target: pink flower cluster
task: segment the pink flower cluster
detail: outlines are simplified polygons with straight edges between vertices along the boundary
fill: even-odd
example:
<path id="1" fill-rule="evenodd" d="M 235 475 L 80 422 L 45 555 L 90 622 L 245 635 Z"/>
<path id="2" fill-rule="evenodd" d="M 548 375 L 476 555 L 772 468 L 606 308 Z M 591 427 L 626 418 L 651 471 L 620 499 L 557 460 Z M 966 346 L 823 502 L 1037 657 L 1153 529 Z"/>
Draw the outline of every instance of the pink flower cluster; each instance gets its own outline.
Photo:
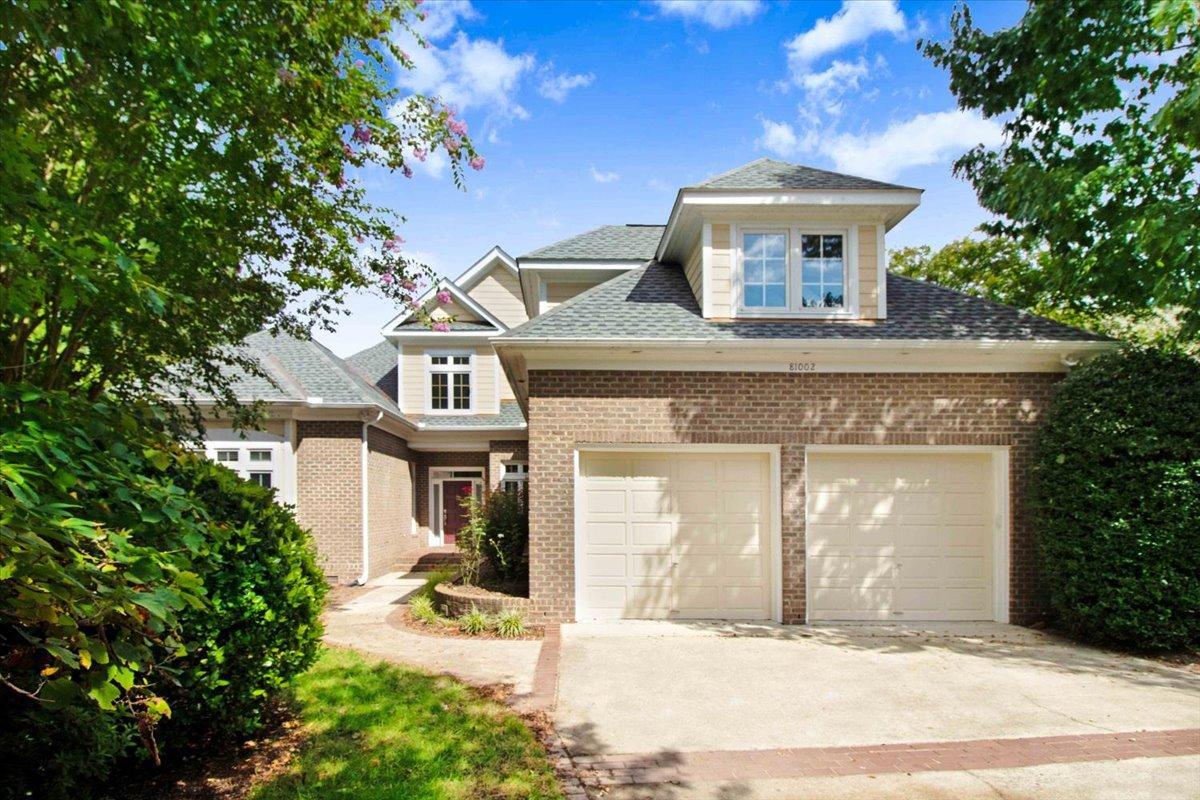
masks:
<path id="1" fill-rule="evenodd" d="M 419 161 L 424 162 L 428 156 L 428 152 L 425 148 L 418 147 L 413 149 L 413 153 L 414 157 Z"/>
<path id="2" fill-rule="evenodd" d="M 450 303 L 452 299 L 450 292 L 443 289 L 436 294 L 436 299 L 440 305 L 446 305 Z"/>
<path id="3" fill-rule="evenodd" d="M 436 322 L 432 324 L 432 329 L 437 332 L 448 332 L 450 328 L 449 324 L 445 322 Z"/>
<path id="4" fill-rule="evenodd" d="M 474 170 L 478 171 L 483 169 L 486 163 L 486 162 L 483 156 L 476 155 L 469 160 L 469 164 Z"/>
<path id="5" fill-rule="evenodd" d="M 448 129 L 454 134 L 461 137 L 466 135 L 468 128 L 467 123 L 461 120 L 455 118 L 451 118 L 448 123 Z"/>
<path id="6" fill-rule="evenodd" d="M 353 132 L 351 136 L 352 140 L 361 144 L 367 144 L 371 141 L 372 135 L 370 129 L 366 127 L 363 123 L 357 121 L 353 123 Z"/>
<path id="7" fill-rule="evenodd" d="M 383 245 L 384 250 L 391 252 L 396 250 L 404 243 L 404 239 L 397 235 L 384 240 Z"/>

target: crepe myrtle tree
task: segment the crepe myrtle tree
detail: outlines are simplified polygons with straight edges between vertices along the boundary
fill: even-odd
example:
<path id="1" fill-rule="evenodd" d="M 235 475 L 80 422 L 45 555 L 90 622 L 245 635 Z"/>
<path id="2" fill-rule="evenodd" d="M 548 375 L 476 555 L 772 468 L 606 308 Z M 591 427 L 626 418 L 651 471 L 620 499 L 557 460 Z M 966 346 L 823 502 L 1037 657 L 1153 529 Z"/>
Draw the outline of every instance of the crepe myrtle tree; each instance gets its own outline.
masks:
<path id="1" fill-rule="evenodd" d="M 147 397 L 168 378 L 186 394 L 214 397 L 222 409 L 233 409 L 228 367 L 258 368 L 234 345 L 263 327 L 304 335 L 315 326 L 327 326 L 347 293 L 369 287 L 408 304 L 428 270 L 404 255 L 398 227 L 404 218 L 369 203 L 357 175 L 370 167 L 412 177 L 414 163 L 441 148 L 461 189 L 465 167 L 485 166 L 455 111 L 436 98 L 398 93 L 394 74 L 415 64 L 396 42 L 405 30 L 423 47 L 417 24 L 421 0 L 202 0 L 198 2 L 114 0 L 22 0 L 0 15 L 0 382 L 128 400 Z"/>

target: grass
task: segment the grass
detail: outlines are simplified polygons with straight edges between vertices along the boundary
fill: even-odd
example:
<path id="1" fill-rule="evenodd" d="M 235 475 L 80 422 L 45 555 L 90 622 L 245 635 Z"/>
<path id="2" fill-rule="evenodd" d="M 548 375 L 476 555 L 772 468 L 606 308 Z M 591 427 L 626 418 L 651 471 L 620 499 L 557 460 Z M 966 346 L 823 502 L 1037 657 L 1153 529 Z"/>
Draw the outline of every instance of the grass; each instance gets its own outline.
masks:
<path id="1" fill-rule="evenodd" d="M 286 773 L 252 792 L 252 800 L 313 800 L 359 798 L 407 800 L 528 800 L 563 797 L 545 753 L 531 732 L 509 709 L 452 679 L 367 659 L 344 650 L 329 649 L 297 683 L 296 698 L 310 737 Z"/>

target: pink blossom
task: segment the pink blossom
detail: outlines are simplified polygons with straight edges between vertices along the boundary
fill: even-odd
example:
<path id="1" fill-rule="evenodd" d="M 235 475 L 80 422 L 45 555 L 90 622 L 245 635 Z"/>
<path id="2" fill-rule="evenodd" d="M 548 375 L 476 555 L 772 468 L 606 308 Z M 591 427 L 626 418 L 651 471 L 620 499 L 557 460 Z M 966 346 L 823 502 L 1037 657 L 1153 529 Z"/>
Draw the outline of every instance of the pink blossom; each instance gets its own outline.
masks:
<path id="1" fill-rule="evenodd" d="M 446 290 L 442 290 L 436 294 L 436 298 L 439 304 L 444 305 L 449 304 L 452 298 L 450 292 Z"/>
<path id="2" fill-rule="evenodd" d="M 413 280 L 409 279 L 405 279 L 400 284 L 402 288 L 406 291 L 411 292 L 415 290 L 416 284 Z"/>
<path id="3" fill-rule="evenodd" d="M 418 147 L 413 149 L 413 154 L 419 161 L 424 162 L 428 155 L 428 151 L 423 148 Z"/>
<path id="4" fill-rule="evenodd" d="M 364 237 L 361 235 L 356 235 L 355 237 L 355 241 L 360 244 L 364 242 Z"/>
<path id="5" fill-rule="evenodd" d="M 474 170 L 478 171 L 483 169 L 486 163 L 484 157 L 477 155 L 470 159 L 469 164 Z"/>
<path id="6" fill-rule="evenodd" d="M 357 59 L 354 63 L 354 67 L 361 69 L 365 66 L 365 61 L 362 59 Z"/>
<path id="7" fill-rule="evenodd" d="M 348 143 L 343 142 L 342 147 L 344 156 L 348 158 L 353 156 L 354 152 Z"/>
<path id="8" fill-rule="evenodd" d="M 460 147 L 460 143 L 455 139 L 447 137 L 443 143 L 447 151 L 452 154 L 457 153 Z"/>
<path id="9" fill-rule="evenodd" d="M 448 125 L 449 130 L 456 135 L 461 137 L 466 135 L 468 128 L 467 123 L 461 120 L 453 118 L 449 120 Z"/>
<path id="10" fill-rule="evenodd" d="M 437 322 L 432 324 L 432 329 L 437 332 L 448 332 L 450 328 L 449 324 L 445 322 Z"/>
<path id="11" fill-rule="evenodd" d="M 402 166 L 402 174 L 407 178 L 412 178 L 413 174 L 413 170 L 406 164 Z"/>
<path id="12" fill-rule="evenodd" d="M 396 235 L 387 239 L 383 242 L 383 248 L 388 251 L 393 251 L 399 248 L 400 245 L 404 243 L 404 239 L 397 235 Z"/>
<path id="13" fill-rule="evenodd" d="M 344 188 L 347 184 L 346 178 L 342 175 L 339 175 L 335 182 L 336 187 L 340 189 Z"/>
<path id="14" fill-rule="evenodd" d="M 388 272 L 389 273 L 383 273 L 380 277 L 380 282 L 386 285 L 391 284 L 395 281 L 395 277 L 392 273 Z"/>
<path id="15" fill-rule="evenodd" d="M 277 76 L 281 82 L 289 85 L 294 83 L 297 77 L 295 73 L 286 67 L 280 67 L 277 71 Z"/>
<path id="16" fill-rule="evenodd" d="M 351 138 L 355 141 L 362 144 L 368 144 L 371 140 L 371 130 L 360 122 L 356 121 L 353 125 L 354 130 Z"/>
<path id="17" fill-rule="evenodd" d="M 399 53 L 402 61 L 409 62 L 412 60 L 408 53 L 404 50 L 400 50 Z"/>
<path id="18" fill-rule="evenodd" d="M 414 7 L 419 7 L 424 4 L 424 0 L 414 0 Z"/>

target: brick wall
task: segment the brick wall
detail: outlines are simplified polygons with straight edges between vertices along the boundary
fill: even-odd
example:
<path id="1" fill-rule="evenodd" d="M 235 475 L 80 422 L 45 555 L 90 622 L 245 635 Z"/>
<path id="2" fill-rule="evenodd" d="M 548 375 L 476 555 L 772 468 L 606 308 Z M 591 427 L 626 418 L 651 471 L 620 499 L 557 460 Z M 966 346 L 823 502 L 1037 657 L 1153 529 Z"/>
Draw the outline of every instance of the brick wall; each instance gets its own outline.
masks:
<path id="1" fill-rule="evenodd" d="M 361 546 L 361 423 L 354 421 L 299 421 L 297 432 L 297 513 L 299 522 L 313 532 L 317 545 L 319 559 L 329 579 L 339 583 L 349 583 L 360 577 L 362 569 Z"/>
<path id="2" fill-rule="evenodd" d="M 488 486 L 491 491 L 497 489 L 505 474 L 504 466 L 505 462 L 520 461 L 528 462 L 528 442 L 524 440 L 510 440 L 506 441 L 490 441 L 489 446 L 489 474 Z"/>
<path id="3" fill-rule="evenodd" d="M 400 560 L 423 546 L 425 541 L 413 525 L 413 503 L 416 466 L 414 455 L 408 448 L 404 440 L 376 427 L 370 427 L 368 431 L 368 477 L 369 573 L 371 578 L 392 571 Z"/>
<path id="4" fill-rule="evenodd" d="M 417 521 L 420 531 L 421 541 L 427 542 L 429 533 L 429 467 L 463 467 L 482 468 L 484 472 L 484 481 L 487 486 L 489 454 L 485 452 L 433 452 L 417 451 L 415 503 Z"/>
<path id="5" fill-rule="evenodd" d="M 785 622 L 805 621 L 804 531 L 804 447 L 810 444 L 946 445 L 1001 445 L 1010 447 L 1011 549 L 1010 615 L 1014 622 L 1031 622 L 1044 610 L 1036 585 L 1032 531 L 1024 499 L 1033 433 L 1061 375 L 1041 373 L 983 374 L 810 374 L 679 372 L 534 371 L 529 374 L 530 545 L 531 597 L 537 614 L 563 622 L 574 615 L 573 510 L 573 452 L 577 443 L 712 443 L 781 445 L 782 496 L 783 608 Z"/>

